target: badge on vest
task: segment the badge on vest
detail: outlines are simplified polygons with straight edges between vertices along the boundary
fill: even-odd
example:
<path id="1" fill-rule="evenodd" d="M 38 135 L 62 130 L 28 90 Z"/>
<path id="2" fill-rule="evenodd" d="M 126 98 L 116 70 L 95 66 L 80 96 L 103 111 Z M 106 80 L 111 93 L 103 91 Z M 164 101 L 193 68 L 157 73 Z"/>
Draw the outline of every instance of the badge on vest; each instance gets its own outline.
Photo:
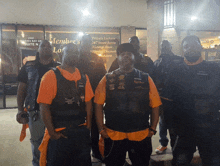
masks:
<path id="1" fill-rule="evenodd" d="M 111 83 L 112 83 L 116 80 L 114 78 L 110 78 L 109 81 Z"/>
<path id="2" fill-rule="evenodd" d="M 79 88 L 84 88 L 84 84 L 80 82 L 79 83 Z"/>
<path id="3" fill-rule="evenodd" d="M 117 75 L 113 74 L 110 74 L 108 77 L 109 82 L 111 83 L 115 82 L 115 76 Z"/>
<path id="4" fill-rule="evenodd" d="M 123 75 L 121 75 L 117 78 L 119 78 L 119 80 L 124 80 L 125 76 Z"/>
<path id="5" fill-rule="evenodd" d="M 119 84 L 118 89 L 123 90 L 125 89 L 124 85 L 125 87 L 125 82 L 119 82 Z"/>
<path id="6" fill-rule="evenodd" d="M 85 97 L 86 96 L 82 95 L 80 97 L 83 103 L 84 101 L 85 103 Z"/>
<path id="7" fill-rule="evenodd" d="M 141 82 L 143 81 L 139 78 L 134 78 L 134 83 L 137 84 L 144 84 L 144 82 Z"/>
<path id="8" fill-rule="evenodd" d="M 115 84 L 109 84 L 109 90 L 114 90 L 115 88 Z"/>
<path id="9" fill-rule="evenodd" d="M 208 74 L 208 73 L 204 71 L 200 71 L 196 74 L 202 76 L 207 76 Z"/>
<path id="10" fill-rule="evenodd" d="M 65 103 L 69 104 L 73 104 L 75 102 L 75 98 L 74 97 L 69 99 L 67 98 L 65 98 Z"/>
<path id="11" fill-rule="evenodd" d="M 124 81 L 125 75 L 121 75 L 117 78 L 119 79 L 119 84 L 118 89 L 123 90 L 125 89 L 125 79 Z"/>
<path id="12" fill-rule="evenodd" d="M 137 89 L 148 89 L 141 86 L 137 86 L 137 87 L 134 88 Z"/>

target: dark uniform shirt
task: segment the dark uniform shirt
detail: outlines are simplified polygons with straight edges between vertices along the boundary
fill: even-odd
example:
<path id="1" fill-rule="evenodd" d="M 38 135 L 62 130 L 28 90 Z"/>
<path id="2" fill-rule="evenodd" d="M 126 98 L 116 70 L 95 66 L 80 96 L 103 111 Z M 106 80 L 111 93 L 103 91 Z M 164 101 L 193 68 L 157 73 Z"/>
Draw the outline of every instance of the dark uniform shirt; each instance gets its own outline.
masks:
<path id="1" fill-rule="evenodd" d="M 51 69 L 53 66 L 54 68 L 54 62 L 50 63 L 46 65 L 41 64 L 40 62 L 36 62 L 35 66 L 37 67 L 39 74 L 39 78 L 36 89 L 37 90 L 36 97 L 37 99 L 38 93 L 38 92 L 40 84 L 41 79 L 45 73 Z M 25 83 L 26 85 L 28 82 L 28 73 L 26 71 L 26 66 L 28 62 L 21 68 L 21 69 L 18 75 L 18 81 L 21 82 Z M 35 105 L 35 109 L 38 110 L 39 108 L 39 106 L 36 101 Z M 57 63 L 56 67 L 58 65 Z"/>
<path id="2" fill-rule="evenodd" d="M 142 55 L 144 54 L 139 53 L 138 57 L 136 54 L 135 59 L 134 67 L 137 69 L 149 74 L 152 77 L 154 70 L 154 64 L 152 60 L 147 56 Z M 113 62 L 110 68 L 109 68 L 108 72 L 111 72 L 119 68 L 118 62 L 117 61 L 117 57 Z"/>
<path id="3" fill-rule="evenodd" d="M 97 55 L 93 53 L 91 53 L 90 58 L 83 60 L 81 59 L 78 64 L 77 67 L 82 73 L 87 74 L 90 80 L 90 82 L 93 90 L 94 92 L 97 86 L 98 86 L 99 82 L 106 73 L 106 71 L 103 60 Z M 79 55 L 82 56 L 84 55 Z"/>

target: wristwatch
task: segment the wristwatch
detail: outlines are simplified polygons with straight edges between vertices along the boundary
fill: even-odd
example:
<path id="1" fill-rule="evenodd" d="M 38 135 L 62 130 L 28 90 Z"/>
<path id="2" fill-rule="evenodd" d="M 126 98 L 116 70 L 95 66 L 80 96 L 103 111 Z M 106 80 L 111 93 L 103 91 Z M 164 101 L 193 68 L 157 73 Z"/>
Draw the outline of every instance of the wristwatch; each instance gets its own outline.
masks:
<path id="1" fill-rule="evenodd" d="M 154 132 L 154 135 L 156 135 L 157 131 L 153 129 L 150 127 L 149 130 Z"/>

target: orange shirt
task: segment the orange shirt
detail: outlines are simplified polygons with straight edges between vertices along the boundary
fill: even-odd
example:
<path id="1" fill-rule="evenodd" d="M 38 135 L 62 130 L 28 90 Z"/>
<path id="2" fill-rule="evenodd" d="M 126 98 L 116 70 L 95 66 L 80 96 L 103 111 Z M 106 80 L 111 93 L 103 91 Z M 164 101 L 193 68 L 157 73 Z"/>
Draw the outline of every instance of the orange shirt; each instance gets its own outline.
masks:
<path id="1" fill-rule="evenodd" d="M 120 132 L 109 129 L 107 129 L 107 133 L 109 137 L 113 140 L 119 140 L 128 139 L 132 141 L 140 141 L 146 138 L 149 132 L 149 129 L 147 129 L 140 131 L 135 132 L 127 133 Z M 156 87 L 151 77 L 148 77 L 150 91 L 149 89 L 149 97 L 150 103 L 149 103 L 151 108 L 155 108 L 160 106 L 162 104 Z M 102 105 L 105 103 L 106 97 L 106 77 L 104 76 L 100 82 L 96 89 L 95 94 L 94 102 L 98 104 Z"/>
<path id="2" fill-rule="evenodd" d="M 46 73 L 45 74 L 42 78 L 39 90 L 39 92 L 37 100 L 38 103 L 51 104 L 57 93 L 57 81 L 56 76 L 53 70 L 51 70 Z M 77 82 L 77 81 L 81 79 L 81 76 L 79 70 L 76 68 L 74 73 L 71 73 L 67 71 L 62 69 L 58 66 L 57 67 L 61 72 L 62 76 L 68 80 Z M 85 102 L 87 102 L 91 100 L 94 96 L 93 90 L 92 90 L 90 82 L 88 77 L 86 74 L 86 79 L 87 79 L 85 87 Z"/>

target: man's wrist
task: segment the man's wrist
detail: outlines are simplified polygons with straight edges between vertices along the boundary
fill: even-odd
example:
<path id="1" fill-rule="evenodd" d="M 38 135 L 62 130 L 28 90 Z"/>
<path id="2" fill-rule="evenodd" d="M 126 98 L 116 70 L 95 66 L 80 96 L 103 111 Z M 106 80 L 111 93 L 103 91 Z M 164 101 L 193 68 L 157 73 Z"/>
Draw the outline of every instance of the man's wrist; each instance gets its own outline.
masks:
<path id="1" fill-rule="evenodd" d="M 99 127 L 99 133 L 103 131 L 105 129 L 103 127 Z"/>
<path id="2" fill-rule="evenodd" d="M 48 132 L 50 136 L 55 134 L 57 132 L 53 131 L 48 131 Z"/>
<path id="3" fill-rule="evenodd" d="M 150 127 L 149 126 L 149 130 L 153 132 L 154 134 L 154 136 L 157 132 L 154 128 Z"/>
<path id="4" fill-rule="evenodd" d="M 150 126 L 150 128 L 156 131 L 156 126 Z"/>

